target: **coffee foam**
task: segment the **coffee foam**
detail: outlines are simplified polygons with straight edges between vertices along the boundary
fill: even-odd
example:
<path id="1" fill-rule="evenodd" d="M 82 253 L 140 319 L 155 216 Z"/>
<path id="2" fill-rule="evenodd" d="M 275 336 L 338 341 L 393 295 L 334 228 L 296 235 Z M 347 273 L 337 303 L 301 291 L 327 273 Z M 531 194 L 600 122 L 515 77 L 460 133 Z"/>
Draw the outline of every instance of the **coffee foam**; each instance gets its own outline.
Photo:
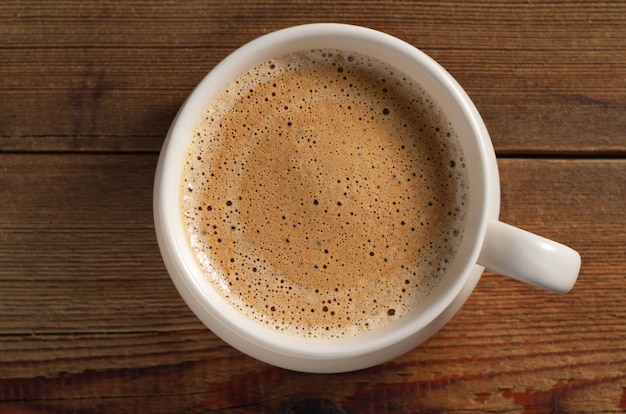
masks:
<path id="1" fill-rule="evenodd" d="M 250 318 L 279 331 L 313 337 L 348 337 L 385 325 L 407 314 L 430 293 L 453 259 L 464 227 L 468 194 L 465 168 L 455 132 L 426 93 L 409 78 L 371 57 L 335 50 L 314 50 L 288 54 L 255 67 L 227 86 L 214 100 L 198 124 L 189 150 L 181 188 L 181 203 L 190 243 L 204 272 L 225 299 Z"/>

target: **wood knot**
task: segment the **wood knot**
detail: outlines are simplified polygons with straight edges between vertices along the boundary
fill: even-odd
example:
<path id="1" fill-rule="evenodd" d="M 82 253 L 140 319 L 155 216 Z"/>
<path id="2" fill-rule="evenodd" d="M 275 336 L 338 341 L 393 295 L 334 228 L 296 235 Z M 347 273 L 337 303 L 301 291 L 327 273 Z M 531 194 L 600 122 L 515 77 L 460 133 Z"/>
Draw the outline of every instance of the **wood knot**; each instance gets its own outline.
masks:
<path id="1" fill-rule="evenodd" d="M 320 398 L 306 398 L 304 399 L 300 399 L 296 401 L 291 401 L 285 408 L 284 413 L 287 414 L 348 414 L 347 412 L 338 407 L 332 402 L 326 399 Z"/>

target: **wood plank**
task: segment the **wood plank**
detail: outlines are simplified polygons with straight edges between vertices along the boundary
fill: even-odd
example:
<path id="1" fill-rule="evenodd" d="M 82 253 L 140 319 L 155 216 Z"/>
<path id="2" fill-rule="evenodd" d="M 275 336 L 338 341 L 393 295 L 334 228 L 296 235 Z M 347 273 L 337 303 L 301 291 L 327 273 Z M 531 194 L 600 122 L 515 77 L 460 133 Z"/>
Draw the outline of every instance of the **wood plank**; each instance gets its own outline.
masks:
<path id="1" fill-rule="evenodd" d="M 492 274 L 486 274 L 465 306 L 446 327 L 425 344 L 395 360 L 371 369 L 340 375 L 301 374 L 270 367 L 238 353 L 202 327 L 177 294 L 160 261 L 151 223 L 151 182 L 156 159 L 155 154 L 0 154 L 0 326 L 0 412 L 59 411 L 135 412 L 141 408 L 151 412 L 207 412 L 223 408 L 236 412 L 295 412 L 306 409 L 327 412 L 470 411 L 515 412 L 620 412 L 626 408 L 626 312 L 624 308 L 626 260 L 623 256 L 626 161 L 620 160 L 499 159 L 502 178 L 502 219 L 569 244 L 582 253 L 583 267 L 579 282 L 571 293 L 562 297 Z"/>
<path id="2" fill-rule="evenodd" d="M 614 50 L 624 46 L 623 32 L 626 4 L 622 1 L 609 2 L 541 1 L 520 2 L 515 0 L 494 2 L 434 1 L 412 2 L 367 2 L 348 0 L 340 3 L 325 1 L 303 4 L 298 1 L 273 0 L 261 2 L 253 0 L 231 0 L 146 3 L 140 0 L 131 0 L 121 4 L 113 0 L 94 2 L 59 1 L 49 0 L 37 1 L 5 0 L 0 7 L 0 18 L 5 47 L 49 47 L 52 43 L 69 47 L 164 47 L 205 47 L 209 44 L 234 47 L 263 33 L 285 26 L 320 21 L 338 21 L 361 24 L 387 30 L 412 41 L 419 39 L 429 49 L 445 45 L 462 49 L 474 48 L 507 50 L 524 49 Z"/>
<path id="3" fill-rule="evenodd" d="M 171 122 L 186 96 L 218 60 L 227 54 L 227 49 L 219 53 L 208 50 L 171 49 L 136 49 L 57 48 L 0 50 L 0 87 L 2 91 L 0 98 L 0 150 L 9 151 L 29 150 L 54 151 L 98 150 L 107 151 L 158 151 Z"/>
<path id="4" fill-rule="evenodd" d="M 314 21 L 339 21 L 361 24 L 389 32 L 423 49 L 444 65 L 467 90 L 484 116 L 499 154 L 565 153 L 619 156 L 626 152 L 626 38 L 626 2 L 597 3 L 575 2 L 534 3 L 394 2 L 364 4 L 356 1 L 311 4 L 304 16 L 299 2 L 218 1 L 214 2 L 164 2 L 156 6 L 143 2 L 92 2 L 87 4 L 64 1 L 25 2 L 12 0 L 0 4 L 0 62 L 0 151 L 157 151 L 180 104 L 198 81 L 232 49 L 260 35 L 285 26 Z"/>
<path id="5" fill-rule="evenodd" d="M 626 197 L 626 1 L 592 2 L 565 0 L 537 1 L 314 1 L 282 0 L 146 1 L 7 0 L 0 2 L 0 322 L 0 413 L 69 412 L 161 413 L 180 412 L 292 413 L 483 412 L 511 413 L 586 412 L 626 412 L 626 339 L 625 278 Z M 337 21 L 373 27 L 399 37 L 423 49 L 447 68 L 466 89 L 483 115 L 501 160 L 503 220 L 571 245 L 583 254 L 580 280 L 570 294 L 558 296 L 487 272 L 462 310 L 433 338 L 404 356 L 371 369 L 339 375 L 309 375 L 274 368 L 239 353 L 205 329 L 180 298 L 161 263 L 152 222 L 151 190 L 157 153 L 176 110 L 200 78 L 232 49 L 262 34 L 285 26 L 316 21 Z"/>
<path id="6" fill-rule="evenodd" d="M 0 301 L 3 315 L 0 331 L 7 334 L 18 334 L 68 332 L 116 332 L 134 330 L 140 325 L 142 331 L 180 329 L 180 324 L 197 328 L 197 324 L 169 281 L 157 248 L 152 219 L 152 185 L 157 156 L 153 154 L 143 156 L 102 154 L 89 156 L 12 154 L 3 156 L 0 162 L 1 213 L 0 218 L 0 255 L 3 259 L 2 279 L 5 284 Z M 154 284 L 164 283 L 169 289 L 155 289 Z M 24 318 L 26 308 L 37 318 Z M 36 299 L 25 303 L 25 295 Z"/>

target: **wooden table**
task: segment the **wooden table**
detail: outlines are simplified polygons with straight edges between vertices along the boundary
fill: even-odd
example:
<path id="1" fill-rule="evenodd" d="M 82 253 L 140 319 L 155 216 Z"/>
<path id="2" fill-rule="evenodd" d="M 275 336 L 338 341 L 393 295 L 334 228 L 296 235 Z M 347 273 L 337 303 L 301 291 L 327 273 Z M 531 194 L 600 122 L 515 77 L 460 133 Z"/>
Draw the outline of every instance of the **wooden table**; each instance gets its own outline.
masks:
<path id="1" fill-rule="evenodd" d="M 623 412 L 626 408 L 626 202 L 626 2 L 532 1 L 528 2 L 288 1 L 64 1 L 5 0 L 0 5 L 0 413 L 78 412 L 145 413 L 247 412 L 290 413 L 483 412 Z M 462 310 L 432 339 L 400 358 L 371 369 L 339 375 L 315 375 L 289 372 L 251 359 L 222 342 L 199 322 L 177 293 L 160 259 L 152 222 L 152 181 L 160 146 L 178 107 L 201 77 L 237 46 L 269 31 L 296 24 L 322 21 L 353 23 L 385 31 L 419 47 L 446 67 L 466 89 L 485 118 L 497 152 L 502 184 L 502 220 L 566 243 L 581 252 L 584 264 L 574 291 L 562 297 L 487 272 Z"/>

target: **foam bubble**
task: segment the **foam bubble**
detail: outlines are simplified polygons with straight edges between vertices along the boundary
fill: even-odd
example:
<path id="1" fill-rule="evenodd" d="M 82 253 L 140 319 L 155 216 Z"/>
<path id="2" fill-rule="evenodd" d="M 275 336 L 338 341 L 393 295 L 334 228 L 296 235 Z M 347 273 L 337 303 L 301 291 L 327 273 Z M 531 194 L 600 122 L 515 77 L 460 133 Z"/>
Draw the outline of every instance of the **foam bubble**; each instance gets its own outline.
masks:
<path id="1" fill-rule="evenodd" d="M 455 133 L 429 97 L 411 79 L 378 61 L 362 55 L 336 50 L 316 50 L 293 53 L 261 64 L 229 84 L 207 109 L 189 148 L 180 194 L 184 218 L 198 260 L 213 284 L 236 307 L 251 318 L 274 329 L 302 336 L 323 337 L 346 337 L 380 327 L 407 314 L 428 295 L 454 257 L 464 226 L 467 192 L 464 164 Z"/>

